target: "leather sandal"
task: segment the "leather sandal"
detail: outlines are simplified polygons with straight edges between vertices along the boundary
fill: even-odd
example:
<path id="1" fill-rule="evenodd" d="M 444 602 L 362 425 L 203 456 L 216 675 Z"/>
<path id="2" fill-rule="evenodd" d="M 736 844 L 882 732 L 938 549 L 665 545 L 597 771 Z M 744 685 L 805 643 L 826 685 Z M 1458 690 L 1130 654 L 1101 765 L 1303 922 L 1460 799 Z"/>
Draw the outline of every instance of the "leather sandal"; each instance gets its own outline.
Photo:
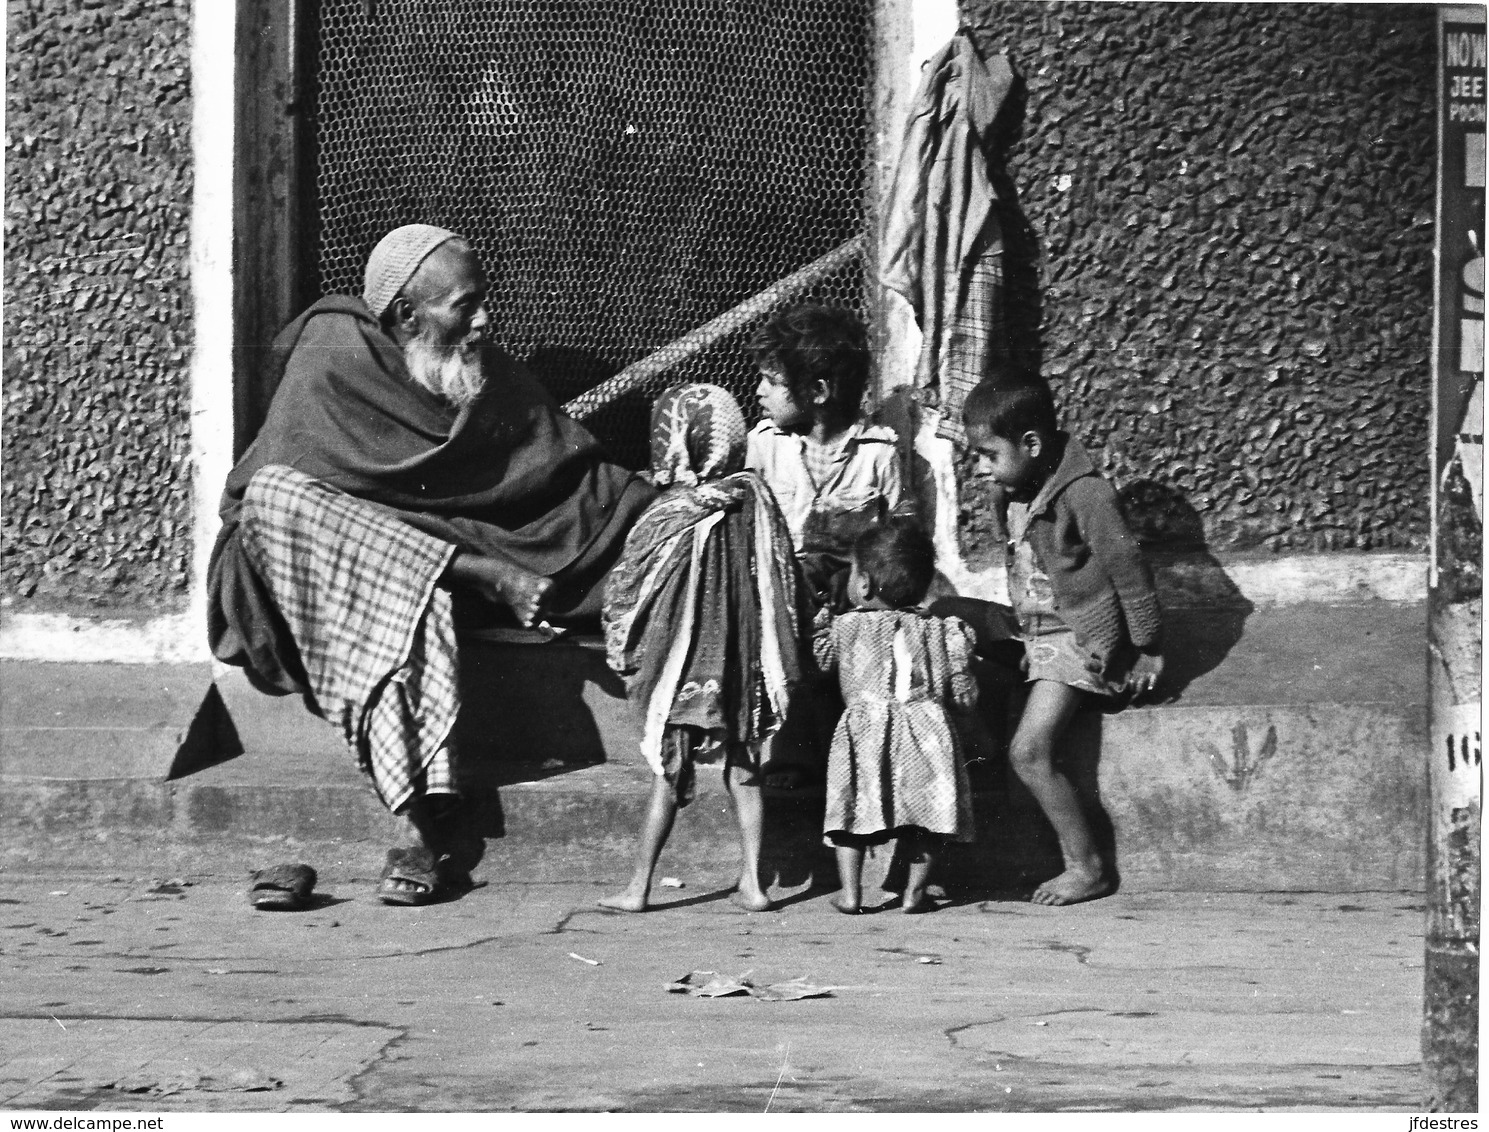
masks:
<path id="1" fill-rule="evenodd" d="M 248 893 L 249 902 L 254 908 L 262 910 L 298 911 L 308 907 L 317 878 L 316 870 L 305 864 L 283 863 L 255 872 L 252 876 Z"/>
<path id="2" fill-rule="evenodd" d="M 474 886 L 469 876 L 450 866 L 445 858 L 438 859 L 426 847 L 394 848 L 388 851 L 377 894 L 384 903 L 403 906 L 421 906 L 457 897 L 471 890 Z"/>

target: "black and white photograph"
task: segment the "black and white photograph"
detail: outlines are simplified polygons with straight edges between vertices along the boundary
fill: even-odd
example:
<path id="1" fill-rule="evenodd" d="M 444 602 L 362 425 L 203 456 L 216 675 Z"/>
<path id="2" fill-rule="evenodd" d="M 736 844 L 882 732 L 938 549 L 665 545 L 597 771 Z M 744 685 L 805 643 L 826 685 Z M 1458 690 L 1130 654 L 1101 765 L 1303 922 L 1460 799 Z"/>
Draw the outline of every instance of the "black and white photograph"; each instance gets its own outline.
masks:
<path id="1" fill-rule="evenodd" d="M 0 387 L 0 1117 L 6 1129 L 195 1132 L 269 1121 L 550 1119 L 622 1114 L 804 1115 L 842 1126 L 908 1114 L 1083 1128 L 1184 1113 L 1304 1128 L 1326 1115 L 1397 1132 L 1473 1132 L 1479 1105 L 1486 5 L 1174 0 L 6 0 L 2 380 Z"/>

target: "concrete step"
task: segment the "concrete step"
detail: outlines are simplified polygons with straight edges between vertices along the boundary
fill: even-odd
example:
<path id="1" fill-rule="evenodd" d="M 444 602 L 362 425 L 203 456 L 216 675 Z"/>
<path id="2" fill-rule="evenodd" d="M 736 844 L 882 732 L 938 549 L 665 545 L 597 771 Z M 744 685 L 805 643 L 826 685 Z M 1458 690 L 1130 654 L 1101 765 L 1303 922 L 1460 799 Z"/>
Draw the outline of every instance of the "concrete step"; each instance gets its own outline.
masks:
<path id="1" fill-rule="evenodd" d="M 1356 605 L 1173 611 L 1168 621 L 1175 702 L 1082 717 L 1070 739 L 1069 766 L 1130 890 L 1361 890 L 1421 888 L 1425 721 L 1425 615 L 1422 606 L 1370 601 Z M 330 727 L 291 698 L 262 697 L 233 672 L 217 675 L 200 666 L 49 665 L 7 662 L 0 669 L 0 862 L 10 867 L 162 868 L 216 854 L 247 864 L 273 853 L 332 854 L 371 871 L 398 834 Z M 527 645 L 488 641 L 466 651 L 463 776 L 487 842 L 487 868 L 528 878 L 558 881 L 625 873 L 649 784 L 622 689 L 591 642 Z M 1008 725 L 995 686 L 984 705 L 985 731 L 971 743 L 978 840 L 949 854 L 947 881 L 981 887 L 1022 887 L 1059 870 L 1053 833 L 1004 762 L 996 736 Z M 787 887 L 833 876 L 830 855 L 820 842 L 821 792 L 767 795 L 768 869 Z M 729 873 L 737 860 L 734 829 L 716 780 L 704 773 L 697 802 L 680 817 L 665 866 Z M 194 765 L 204 768 L 172 780 L 171 771 Z"/>

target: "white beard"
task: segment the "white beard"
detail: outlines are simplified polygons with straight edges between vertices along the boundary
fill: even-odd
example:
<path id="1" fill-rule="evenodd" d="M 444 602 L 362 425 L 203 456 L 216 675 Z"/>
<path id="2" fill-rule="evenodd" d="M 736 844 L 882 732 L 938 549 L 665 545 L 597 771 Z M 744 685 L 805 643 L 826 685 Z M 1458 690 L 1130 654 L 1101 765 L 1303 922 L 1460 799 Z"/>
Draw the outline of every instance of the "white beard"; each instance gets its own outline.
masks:
<path id="1" fill-rule="evenodd" d="M 463 409 L 472 403 L 484 388 L 485 380 L 479 345 L 469 343 L 452 346 L 440 346 L 431 341 L 426 332 L 422 332 L 405 344 L 405 359 L 411 376 L 416 383 L 458 409 Z"/>

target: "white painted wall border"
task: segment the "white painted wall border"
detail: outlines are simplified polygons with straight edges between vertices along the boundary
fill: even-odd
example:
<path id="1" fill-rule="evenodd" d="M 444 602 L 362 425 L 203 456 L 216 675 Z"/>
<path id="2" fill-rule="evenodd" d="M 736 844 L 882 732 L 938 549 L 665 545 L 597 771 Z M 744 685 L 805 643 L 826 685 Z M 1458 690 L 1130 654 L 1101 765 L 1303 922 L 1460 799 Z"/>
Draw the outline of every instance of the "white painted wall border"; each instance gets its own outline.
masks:
<path id="1" fill-rule="evenodd" d="M 1196 559 L 1169 564 L 1154 564 L 1161 598 L 1169 608 L 1203 606 L 1243 597 L 1259 608 L 1304 605 L 1345 605 L 1376 601 L 1401 604 L 1425 604 L 1427 593 L 1428 556 L 1424 553 L 1386 552 L 1281 555 L 1263 560 L 1215 555 L 1213 561 Z M 1002 567 L 973 573 L 958 560 L 942 571 L 960 595 L 1008 604 L 1006 576 Z M 1171 596 L 1186 578 L 1197 588 L 1198 595 Z M 1214 584 L 1222 577 L 1227 584 L 1221 593 Z M 1206 599 L 1207 587 L 1214 597 Z"/>
<path id="2" fill-rule="evenodd" d="M 1262 560 L 1217 555 L 1217 567 L 1242 596 L 1259 607 L 1311 604 L 1348 604 L 1366 602 L 1425 603 L 1428 561 L 1426 553 L 1341 552 L 1332 554 L 1281 555 Z M 188 613 L 142 621 L 122 619 L 86 619 L 54 614 L 29 614 L 8 619 L 0 631 L 0 658 L 62 662 L 163 663 L 211 661 L 205 642 L 204 612 L 196 609 Z M 974 573 L 958 560 L 942 560 L 943 572 L 959 594 L 1007 603 L 1006 579 L 1001 567 Z M 937 541 L 956 536 L 947 518 L 944 531 L 938 522 Z M 956 515 L 954 506 L 941 514 Z"/>
<path id="3" fill-rule="evenodd" d="M 193 172 L 189 267 L 192 298 L 192 358 L 190 366 L 191 461 L 189 471 L 193 513 L 193 559 L 186 612 L 144 620 L 0 611 L 0 658 L 58 661 L 105 661 L 131 663 L 210 661 L 206 640 L 206 569 L 218 527 L 217 504 L 232 458 L 233 416 L 232 359 L 234 126 L 235 122 L 236 0 L 193 0 L 190 53 L 192 92 L 191 156 Z"/>
<path id="4" fill-rule="evenodd" d="M 1246 598 L 1261 606 L 1343 603 L 1371 600 L 1405 603 L 1425 603 L 1427 596 L 1428 556 L 1424 553 L 1368 552 L 1355 553 L 1342 552 L 1331 554 L 1282 556 L 1269 560 L 1227 560 L 1224 555 L 1217 556 L 1222 570 Z"/>

